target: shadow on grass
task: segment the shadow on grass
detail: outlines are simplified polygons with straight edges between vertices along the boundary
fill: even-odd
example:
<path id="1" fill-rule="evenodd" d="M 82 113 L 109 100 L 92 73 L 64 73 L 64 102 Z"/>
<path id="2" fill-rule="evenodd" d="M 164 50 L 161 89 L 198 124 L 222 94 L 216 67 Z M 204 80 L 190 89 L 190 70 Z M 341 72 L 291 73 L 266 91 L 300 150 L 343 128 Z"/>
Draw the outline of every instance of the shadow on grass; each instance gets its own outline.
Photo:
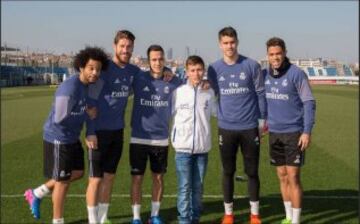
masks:
<path id="1" fill-rule="evenodd" d="M 354 190 L 340 189 L 334 190 L 315 190 L 305 191 L 304 193 L 301 224 L 324 223 L 358 223 L 357 219 L 359 216 L 358 211 L 358 193 L 360 192 Z M 264 223 L 279 223 L 284 217 L 284 209 L 282 200 L 280 195 L 268 195 L 261 200 L 261 213 Z"/>
<path id="2" fill-rule="evenodd" d="M 356 219 L 358 218 L 358 191 L 342 189 L 336 190 L 317 190 L 305 191 L 304 195 L 302 215 L 302 224 L 321 223 L 357 223 Z M 265 195 L 260 200 L 260 211 L 262 218 L 264 224 L 269 223 L 279 223 L 284 217 L 284 209 L 282 200 L 279 194 Z M 217 200 L 206 199 L 203 204 L 204 210 L 202 214 L 202 224 L 212 224 L 221 223 L 221 219 L 223 214 L 223 201 L 216 199 Z M 249 203 L 247 198 L 235 199 L 234 204 L 235 216 L 236 218 L 235 223 L 247 223 L 249 215 Z M 175 205 L 174 207 L 166 208 L 161 209 L 160 213 L 165 223 L 177 223 L 177 209 Z M 132 213 L 127 215 L 114 215 L 109 217 L 112 221 L 112 223 L 130 223 L 132 217 Z M 150 216 L 149 211 L 145 211 L 141 213 L 142 220 L 144 221 Z M 84 219 L 68 223 L 71 224 L 83 224 L 88 222 Z"/>

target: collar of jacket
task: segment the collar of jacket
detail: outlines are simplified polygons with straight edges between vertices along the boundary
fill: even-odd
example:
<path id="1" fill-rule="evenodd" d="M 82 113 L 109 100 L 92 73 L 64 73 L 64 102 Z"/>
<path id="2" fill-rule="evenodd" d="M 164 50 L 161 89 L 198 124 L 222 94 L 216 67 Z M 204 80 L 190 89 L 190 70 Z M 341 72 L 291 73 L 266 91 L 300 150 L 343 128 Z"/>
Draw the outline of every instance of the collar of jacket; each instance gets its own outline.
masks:
<path id="1" fill-rule="evenodd" d="M 279 68 L 277 69 L 272 69 L 270 65 L 270 67 L 269 71 L 271 76 L 274 78 L 279 78 L 283 76 L 287 72 L 291 65 L 291 64 L 288 58 L 286 56 L 283 62 Z"/>
<path id="2" fill-rule="evenodd" d="M 204 81 L 200 81 L 198 85 L 197 86 L 193 86 L 190 81 L 189 78 L 186 83 L 189 87 L 194 88 L 196 88 L 201 87 L 201 86 L 203 82 Z"/>

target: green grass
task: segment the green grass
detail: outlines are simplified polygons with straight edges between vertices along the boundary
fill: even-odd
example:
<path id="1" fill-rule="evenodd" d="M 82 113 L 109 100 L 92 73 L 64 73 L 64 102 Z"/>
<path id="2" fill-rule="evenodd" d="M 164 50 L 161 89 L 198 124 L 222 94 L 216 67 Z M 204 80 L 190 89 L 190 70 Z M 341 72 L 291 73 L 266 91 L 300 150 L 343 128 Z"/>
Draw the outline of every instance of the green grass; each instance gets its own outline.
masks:
<path id="1" fill-rule="evenodd" d="M 359 144 L 358 137 L 358 126 L 359 122 L 358 113 L 358 87 L 348 86 L 312 86 L 317 103 L 316 123 L 313 131 L 312 144 L 306 155 L 306 164 L 302 170 L 302 178 L 304 190 L 303 223 L 358 223 L 358 202 L 357 198 L 359 178 L 358 161 Z M 1 197 L 1 223 L 36 223 L 31 216 L 27 205 L 22 197 L 15 195 L 21 195 L 28 187 L 35 187 L 45 181 L 42 175 L 42 127 L 49 111 L 55 89 L 47 87 L 25 87 L 20 88 L 5 88 L 1 90 L 1 139 L 2 143 L 1 156 L 1 195 L 6 197 Z M 274 172 L 274 168 L 269 165 L 267 135 L 263 140 L 261 151 L 260 173 L 261 183 L 261 213 L 264 223 L 278 223 L 283 217 L 283 207 L 279 194 L 278 180 Z M 213 119 L 213 148 L 211 152 L 205 184 L 205 195 L 221 195 L 221 166 L 217 144 L 217 137 L 216 121 Z M 127 109 L 124 151 L 118 170 L 114 191 L 116 195 L 129 195 L 130 181 L 128 155 L 129 123 L 132 102 L 130 100 Z M 87 223 L 87 215 L 84 197 L 69 197 L 66 202 L 65 219 L 66 223 Z M 131 219 L 130 197 L 113 197 L 109 214 L 113 223 L 128 223 Z M 218 223 L 223 213 L 222 198 L 204 198 L 204 213 L 202 217 L 202 223 Z M 176 195 L 176 175 L 174 167 L 174 154 L 172 149 L 169 158 L 169 168 L 165 178 L 165 195 Z M 161 214 L 167 223 L 176 223 L 176 197 L 165 197 L 162 203 Z M 235 207 L 237 223 L 246 223 L 249 214 L 247 198 L 235 199 Z M 42 203 L 42 218 L 38 223 L 51 223 L 51 197 L 46 197 Z M 84 178 L 72 184 L 68 194 L 84 194 L 88 180 Z M 150 209 L 150 198 L 144 198 L 142 208 L 142 218 L 147 219 Z M 235 195 L 246 195 L 247 190 L 246 183 L 236 182 Z M 146 180 L 143 186 L 144 194 L 149 194 L 151 189 L 150 178 L 147 170 Z M 242 159 L 239 154 L 238 161 L 238 174 L 243 174 Z"/>

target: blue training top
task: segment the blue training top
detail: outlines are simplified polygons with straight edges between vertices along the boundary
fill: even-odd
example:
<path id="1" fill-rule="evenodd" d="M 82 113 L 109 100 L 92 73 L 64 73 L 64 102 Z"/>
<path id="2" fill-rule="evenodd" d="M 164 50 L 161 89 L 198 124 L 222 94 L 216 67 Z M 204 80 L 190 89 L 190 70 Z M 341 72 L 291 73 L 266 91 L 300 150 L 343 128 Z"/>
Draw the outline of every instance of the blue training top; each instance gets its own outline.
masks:
<path id="1" fill-rule="evenodd" d="M 141 71 L 135 76 L 133 84 L 134 96 L 131 124 L 132 129 L 131 136 L 132 138 L 131 143 L 139 143 L 153 145 L 168 145 L 169 128 L 169 124 L 171 116 L 171 106 L 172 92 L 182 83 L 181 80 L 174 76 L 170 82 L 163 81 L 163 77 L 156 79 L 152 77 L 149 71 L 145 72 Z"/>
<path id="2" fill-rule="evenodd" d="M 312 93 L 307 76 L 301 69 L 294 65 L 290 64 L 288 68 L 283 74 L 275 75 L 272 74 L 272 70 L 268 69 L 264 70 L 266 95 L 268 114 L 268 124 L 270 132 L 281 133 L 286 133 L 299 131 L 305 133 L 311 133 L 315 120 L 315 100 Z"/>
<path id="3" fill-rule="evenodd" d="M 95 121 L 95 126 L 96 130 L 116 130 L 123 129 L 125 125 L 124 119 L 125 111 L 129 96 L 131 92 L 132 84 L 134 77 L 140 70 L 137 66 L 130 64 L 126 64 L 124 68 L 120 67 L 111 60 L 110 59 L 108 69 L 101 73 L 100 80 L 94 85 L 90 86 L 92 94 L 90 96 L 92 100 L 91 105 L 97 107 L 98 111 L 98 115 Z"/>
<path id="4" fill-rule="evenodd" d="M 44 132 L 43 135 L 44 140 L 52 143 L 56 140 L 63 144 L 69 144 L 77 142 L 79 138 L 84 122 L 89 119 L 85 110 L 86 110 L 88 88 L 80 80 L 78 75 L 74 75 L 62 83 L 58 88 L 55 94 L 55 98 L 49 115 L 43 127 Z M 95 133 L 93 127 L 88 123 L 87 135 Z"/>
<path id="5" fill-rule="evenodd" d="M 211 64 L 208 69 L 208 79 L 211 85 L 218 97 L 218 127 L 229 130 L 245 130 L 257 127 L 259 118 L 266 119 L 266 108 L 264 84 L 263 76 L 261 72 L 261 67 L 256 61 L 241 55 L 239 57 L 235 64 L 231 65 L 226 64 L 223 59 L 221 59 Z"/>

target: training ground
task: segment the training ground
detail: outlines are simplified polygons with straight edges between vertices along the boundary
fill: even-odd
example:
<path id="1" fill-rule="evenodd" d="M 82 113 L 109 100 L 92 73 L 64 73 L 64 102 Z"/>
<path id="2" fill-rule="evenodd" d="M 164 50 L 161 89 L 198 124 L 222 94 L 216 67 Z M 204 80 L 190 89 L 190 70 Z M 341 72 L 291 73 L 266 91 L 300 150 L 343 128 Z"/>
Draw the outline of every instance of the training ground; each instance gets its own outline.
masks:
<path id="1" fill-rule="evenodd" d="M 305 165 L 302 170 L 302 180 L 304 191 L 304 195 L 302 215 L 302 223 L 359 223 L 358 217 L 359 157 L 359 97 L 358 86 L 313 86 L 317 109 L 316 114 L 316 123 L 313 131 L 311 147 L 306 152 Z M 43 175 L 42 126 L 49 112 L 55 89 L 54 87 L 44 86 L 40 87 L 1 88 L 1 223 L 51 223 L 52 210 L 50 197 L 46 197 L 41 204 L 41 219 L 37 222 L 32 218 L 28 206 L 23 197 L 24 191 L 28 188 L 37 186 L 45 181 Z M 279 192 L 278 181 L 273 168 L 269 165 L 268 146 L 268 136 L 262 139 L 260 166 L 261 194 L 260 209 L 263 223 L 279 223 L 284 216 L 283 204 Z M 201 223 L 215 224 L 220 222 L 223 212 L 223 207 L 221 185 L 221 164 L 218 150 L 216 120 L 213 120 L 213 148 L 210 155 L 207 173 L 205 180 L 204 207 Z M 110 220 L 114 223 L 129 223 L 132 217 L 129 194 L 130 190 L 130 182 L 128 152 L 130 114 L 132 107 L 132 100 L 130 100 L 127 108 L 124 150 L 118 169 L 109 215 Z M 84 195 L 87 183 L 86 176 L 81 180 L 72 184 L 66 201 L 64 218 L 66 222 L 74 224 L 87 223 L 87 213 Z M 165 191 L 160 213 L 166 223 L 177 223 L 176 196 L 176 178 L 173 149 L 171 147 L 168 162 L 168 171 L 165 177 Z M 236 223 L 247 223 L 249 214 L 246 182 L 236 182 L 235 190 L 236 198 L 234 205 Z M 142 219 L 146 220 L 150 214 L 150 195 L 151 189 L 149 171 L 147 171 L 143 188 Z M 237 175 L 243 175 L 242 156 L 238 155 Z"/>

